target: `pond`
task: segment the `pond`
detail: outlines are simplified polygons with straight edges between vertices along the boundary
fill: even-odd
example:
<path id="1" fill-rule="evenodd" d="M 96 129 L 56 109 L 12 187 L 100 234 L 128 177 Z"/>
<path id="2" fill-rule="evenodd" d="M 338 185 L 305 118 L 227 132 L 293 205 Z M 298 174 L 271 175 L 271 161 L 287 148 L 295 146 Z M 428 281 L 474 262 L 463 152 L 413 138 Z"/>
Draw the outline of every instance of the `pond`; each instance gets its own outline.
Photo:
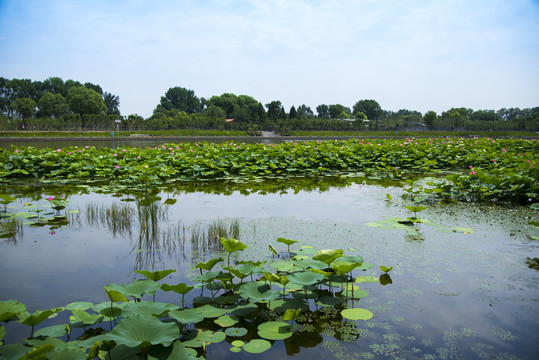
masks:
<path id="1" fill-rule="evenodd" d="M 267 359 L 279 356 L 306 359 L 539 359 L 539 349 L 536 344 L 539 330 L 539 273 L 529 262 L 539 256 L 539 243 L 530 237 L 538 235 L 538 229 L 529 223 L 538 219 L 536 213 L 526 207 L 507 208 L 473 204 L 428 205 L 418 216 L 429 221 L 404 226 L 391 219 L 413 217 L 401 197 L 406 193 L 401 183 L 376 181 L 360 178 L 323 177 L 318 179 L 299 179 L 285 183 L 276 180 L 247 185 L 228 183 L 193 184 L 157 190 L 149 195 L 110 193 L 94 187 L 62 188 L 57 187 L 3 186 L 1 191 L 17 198 L 7 206 L 8 213 L 18 213 L 18 223 L 9 230 L 6 220 L 2 222 L 4 236 L 0 244 L 0 300 L 16 299 L 25 304 L 30 312 L 62 306 L 78 301 L 98 302 L 109 301 L 103 287 L 109 284 L 125 284 L 144 277 L 133 270 L 177 269 L 163 280 L 168 284 L 191 283 L 200 272 L 193 268 L 197 263 L 221 256 L 226 260 L 227 254 L 219 242 L 219 232 L 242 241 L 248 248 L 231 254 L 232 261 L 248 260 L 273 262 L 287 257 L 286 246 L 275 241 L 280 237 L 300 241 L 290 247 L 295 251 L 306 245 L 321 249 L 343 249 L 348 254 L 359 255 L 375 266 L 364 271 L 354 270 L 355 275 L 382 276 L 380 265 L 391 267 L 391 283 L 358 283 L 369 296 L 347 301 L 357 303 L 374 314 L 370 320 L 348 320 L 336 315 L 334 307 L 317 307 L 312 299 L 310 311 L 298 320 L 294 336 L 285 340 L 276 340 L 269 351 L 256 355 L 243 351 L 231 353 L 231 339 L 207 346 L 205 357 L 209 359 Z M 6 327 L 5 345 L 22 341 L 29 335 L 27 326 L 10 322 Z M 160 291 L 156 295 L 158 301 L 179 304 L 182 298 L 176 293 Z M 69 323 L 69 311 L 63 311 L 57 318 L 48 320 L 47 325 Z M 50 196 L 67 200 L 64 208 L 53 210 Z M 192 291 L 185 296 L 186 303 L 191 303 L 201 291 Z M 29 214 L 44 219 L 55 214 L 62 220 L 37 220 Z M 82 333 L 83 329 L 73 329 L 73 339 Z M 277 250 L 277 256 L 270 251 L 269 244 Z"/>

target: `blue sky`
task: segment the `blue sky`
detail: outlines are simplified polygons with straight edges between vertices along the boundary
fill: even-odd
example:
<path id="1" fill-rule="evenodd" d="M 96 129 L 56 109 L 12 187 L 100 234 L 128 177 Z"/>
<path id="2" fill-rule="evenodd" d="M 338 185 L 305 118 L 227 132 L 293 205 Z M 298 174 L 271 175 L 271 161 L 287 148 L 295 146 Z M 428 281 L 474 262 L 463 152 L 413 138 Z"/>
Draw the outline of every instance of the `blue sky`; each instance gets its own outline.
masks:
<path id="1" fill-rule="evenodd" d="M 360 99 L 376 99 L 385 110 L 409 109 L 424 112 L 431 110 L 440 113 L 453 107 L 468 107 L 476 110 L 539 106 L 539 2 L 527 0 L 409 0 L 331 0 L 246 0 L 242 1 L 166 0 L 69 1 L 65 0 L 0 0 L 0 76 L 7 78 L 25 78 L 43 80 L 52 76 L 99 84 L 104 90 L 120 96 L 122 114 L 150 115 L 162 96 L 170 87 L 179 86 L 194 90 L 197 96 L 206 98 L 226 92 L 249 95 L 265 104 L 273 100 L 280 100 L 288 111 L 291 105 L 307 104 L 315 111 L 316 105 L 340 103 L 351 108 Z"/>

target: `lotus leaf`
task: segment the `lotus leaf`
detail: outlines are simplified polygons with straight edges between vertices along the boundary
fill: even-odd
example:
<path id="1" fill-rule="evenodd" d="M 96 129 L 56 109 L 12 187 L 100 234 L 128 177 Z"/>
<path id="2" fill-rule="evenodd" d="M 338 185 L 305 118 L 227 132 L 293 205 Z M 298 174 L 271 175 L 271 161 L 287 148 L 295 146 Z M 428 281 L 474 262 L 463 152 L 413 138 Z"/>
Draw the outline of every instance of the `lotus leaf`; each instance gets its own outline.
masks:
<path id="1" fill-rule="evenodd" d="M 50 317 L 63 310 L 64 309 L 60 307 L 52 309 L 41 311 L 34 311 L 34 313 L 30 314 L 28 312 L 20 313 L 19 316 L 20 319 L 19 322 L 32 327 L 40 323 Z"/>
<path id="2" fill-rule="evenodd" d="M 280 278 L 278 275 L 270 273 L 264 272 L 263 275 L 268 281 L 273 282 L 279 282 Z"/>
<path id="3" fill-rule="evenodd" d="M 42 328 L 36 331 L 34 334 L 35 337 L 45 336 L 50 337 L 59 337 L 64 336 L 68 334 L 68 327 L 64 324 L 60 324 L 58 325 L 54 325 Z"/>
<path id="4" fill-rule="evenodd" d="M 295 310 L 293 309 L 287 309 L 283 315 L 283 319 L 286 321 L 288 321 L 295 320 L 299 315 L 302 309 L 300 308 L 299 308 Z"/>
<path id="5" fill-rule="evenodd" d="M 356 283 L 371 283 L 378 282 L 379 280 L 379 278 L 375 276 L 357 276 L 355 280 Z"/>
<path id="6" fill-rule="evenodd" d="M 33 349 L 21 343 L 16 343 L 18 344 L 13 344 L 0 346 L 0 355 L 2 355 L 4 359 L 20 359 L 31 350 Z"/>
<path id="7" fill-rule="evenodd" d="M 372 318 L 373 317 L 373 313 L 365 309 L 359 308 L 355 308 L 351 309 L 345 309 L 341 311 L 341 315 L 345 318 L 351 320 L 368 320 Z"/>
<path id="8" fill-rule="evenodd" d="M 243 346 L 243 349 L 247 352 L 256 354 L 261 353 L 271 348 L 271 344 L 269 341 L 262 339 L 253 339 Z"/>
<path id="9" fill-rule="evenodd" d="M 68 310 L 86 310 L 94 306 L 94 304 L 90 302 L 80 301 L 78 302 L 73 302 L 65 306 L 65 309 Z"/>
<path id="10" fill-rule="evenodd" d="M 247 245 L 246 245 L 240 241 L 235 239 L 228 239 L 222 238 L 220 241 L 223 246 L 227 252 L 231 253 L 237 251 L 242 251 L 247 248 Z"/>
<path id="11" fill-rule="evenodd" d="M 320 261 L 329 264 L 336 259 L 342 256 L 343 256 L 344 251 L 342 250 L 338 250 L 329 249 L 325 250 L 320 250 L 311 258 L 314 260 Z"/>
<path id="12" fill-rule="evenodd" d="M 224 315 L 226 316 L 221 316 L 213 321 L 218 325 L 222 327 L 230 327 L 236 324 L 239 320 L 240 319 L 235 316 Z"/>
<path id="13" fill-rule="evenodd" d="M 98 323 L 99 323 L 103 320 L 104 316 L 99 314 L 90 314 L 83 310 L 81 310 L 75 309 L 77 310 L 72 310 L 72 316 L 70 316 L 70 320 L 72 325 L 77 326 L 85 326 L 92 325 Z"/>
<path id="14" fill-rule="evenodd" d="M 3 326 L 0 326 L 0 341 L 2 341 L 4 339 L 6 332 L 5 326 L 1 325 Z"/>
<path id="15" fill-rule="evenodd" d="M 208 304 L 202 306 L 195 309 L 197 311 L 203 316 L 206 318 L 216 318 L 223 315 L 227 312 L 227 310 L 222 308 L 219 308 L 213 305 Z"/>
<path id="16" fill-rule="evenodd" d="M 319 306 L 330 306 L 332 307 L 337 305 L 343 302 L 343 300 L 339 298 L 331 296 L 322 296 L 321 298 L 320 296 L 316 302 Z"/>
<path id="17" fill-rule="evenodd" d="M 239 299 L 240 298 L 239 295 L 235 294 L 229 294 L 225 295 L 222 295 L 218 297 L 215 299 L 215 303 L 219 305 L 231 305 L 236 303 Z"/>
<path id="18" fill-rule="evenodd" d="M 203 342 L 204 343 L 209 344 L 214 343 L 218 343 L 224 340 L 225 340 L 226 336 L 225 333 L 220 331 L 216 332 L 209 330 L 205 331 L 201 331 L 199 330 L 197 334 L 196 339 Z"/>
<path id="19" fill-rule="evenodd" d="M 361 266 L 356 267 L 355 270 L 358 270 L 365 271 L 375 266 L 374 265 L 374 264 L 366 262 L 363 262 Z"/>
<path id="20" fill-rule="evenodd" d="M 241 351 L 241 347 L 233 346 L 229 348 L 229 350 L 234 353 L 242 352 Z"/>
<path id="21" fill-rule="evenodd" d="M 177 269 L 168 269 L 166 270 L 156 271 L 152 272 L 145 270 L 134 270 L 135 272 L 145 276 L 147 278 L 154 281 L 158 281 L 162 279 L 170 274 L 177 271 L 175 270 Z"/>
<path id="22" fill-rule="evenodd" d="M 305 271 L 301 272 L 297 272 L 289 274 L 288 277 L 289 281 L 296 284 L 304 286 L 307 285 L 313 285 L 317 283 L 325 278 L 324 275 L 315 273 L 310 271 Z"/>
<path id="23" fill-rule="evenodd" d="M 249 303 L 245 303 L 243 304 L 234 305 L 228 309 L 230 313 L 231 314 L 235 316 L 244 316 L 254 312 L 258 310 L 258 308 L 255 304 Z M 272 303 L 273 305 L 273 300 Z"/>
<path id="24" fill-rule="evenodd" d="M 122 344 L 129 347 L 145 347 L 152 345 L 161 344 L 168 347 L 179 335 L 179 327 L 174 323 L 164 323 L 153 317 L 137 315 L 132 315 L 123 319 L 110 331 L 106 335 L 107 340 L 113 340 L 118 344 Z"/>
<path id="25" fill-rule="evenodd" d="M 128 299 L 122 293 L 118 291 L 105 286 L 104 288 L 108 297 L 109 298 L 111 302 L 120 302 L 125 301 L 123 302 L 128 302 Z"/>
<path id="26" fill-rule="evenodd" d="M 352 262 L 344 261 L 340 259 L 337 259 L 331 263 L 331 268 L 337 272 L 339 274 L 343 275 L 348 273 L 352 271 L 353 269 L 358 267 L 362 265 L 362 263 L 358 262 Z"/>
<path id="27" fill-rule="evenodd" d="M 0 322 L 3 322 L 7 321 L 20 313 L 25 312 L 27 306 L 15 300 L 8 300 L 6 301 L 0 301 Z"/>
<path id="28" fill-rule="evenodd" d="M 293 333 L 289 324 L 285 322 L 275 321 L 271 321 L 269 322 L 263 323 L 258 326 L 258 335 L 263 338 L 269 340 L 283 340 L 292 336 Z"/>
<path id="29" fill-rule="evenodd" d="M 241 347 L 245 345 L 245 342 L 241 340 L 235 340 L 231 342 L 231 346 L 232 345 L 235 347 Z"/>
<path id="30" fill-rule="evenodd" d="M 359 299 L 368 296 L 368 292 L 362 289 L 356 287 L 354 288 L 346 288 L 346 289 L 342 291 L 341 295 L 347 298 Z"/>
<path id="31" fill-rule="evenodd" d="M 320 261 L 310 260 L 295 260 L 297 259 L 293 260 L 294 264 L 298 267 L 305 270 L 312 269 L 324 270 L 328 268 L 328 265 L 325 263 Z"/>
<path id="32" fill-rule="evenodd" d="M 200 358 L 196 356 L 197 354 L 196 350 L 190 348 L 186 348 L 180 341 L 174 341 L 173 344 L 171 353 L 168 355 L 167 360 L 195 360 Z"/>
<path id="33" fill-rule="evenodd" d="M 292 245 L 293 244 L 298 243 L 299 241 L 287 239 L 280 237 L 275 241 L 282 243 L 283 243 L 288 246 Z"/>
<path id="34" fill-rule="evenodd" d="M 300 309 L 303 311 L 308 311 L 309 307 L 306 302 L 295 299 L 287 298 L 282 299 L 278 299 L 273 301 L 269 304 L 269 309 L 278 313 L 283 313 L 290 309 Z"/>
<path id="35" fill-rule="evenodd" d="M 381 267 L 380 265 L 380 269 L 384 272 L 387 273 L 393 269 L 393 267 L 389 267 L 389 268 L 387 267 L 382 265 Z"/>
<path id="36" fill-rule="evenodd" d="M 211 271 L 212 268 L 218 263 L 224 261 L 222 258 L 212 258 L 206 262 L 202 262 L 197 264 L 195 267 L 203 270 Z"/>
<path id="37" fill-rule="evenodd" d="M 169 311 L 178 309 L 177 305 L 165 303 L 157 302 L 145 301 L 140 302 L 131 302 L 127 304 L 123 309 L 122 315 L 126 316 L 135 315 L 152 316 L 161 317 Z"/>
<path id="38" fill-rule="evenodd" d="M 187 324 L 200 322 L 200 321 L 204 320 L 204 316 L 199 312 L 195 309 L 184 309 L 180 310 L 170 310 L 167 315 L 183 324 Z"/>
<path id="39" fill-rule="evenodd" d="M 283 261 L 279 261 L 268 264 L 269 266 L 274 268 L 282 272 L 291 272 L 297 270 L 294 263 L 292 261 L 288 261 L 282 260 Z"/>
<path id="40" fill-rule="evenodd" d="M 225 334 L 228 336 L 235 337 L 239 337 L 243 336 L 247 334 L 247 329 L 243 328 L 234 327 L 230 327 L 225 330 Z"/>
<path id="41" fill-rule="evenodd" d="M 260 282 L 251 282 L 241 285 L 238 293 L 242 298 L 247 299 L 254 302 L 260 302 L 269 301 L 277 299 L 280 295 L 280 293 L 271 289 L 269 285 L 258 283 Z"/>
<path id="42" fill-rule="evenodd" d="M 159 283 L 152 280 L 136 280 L 127 285 L 121 284 L 122 285 L 110 284 L 108 287 L 109 289 L 118 291 L 119 292 L 126 296 L 130 296 L 132 297 L 139 298 L 146 294 L 151 296 L 155 294 L 160 287 Z"/>

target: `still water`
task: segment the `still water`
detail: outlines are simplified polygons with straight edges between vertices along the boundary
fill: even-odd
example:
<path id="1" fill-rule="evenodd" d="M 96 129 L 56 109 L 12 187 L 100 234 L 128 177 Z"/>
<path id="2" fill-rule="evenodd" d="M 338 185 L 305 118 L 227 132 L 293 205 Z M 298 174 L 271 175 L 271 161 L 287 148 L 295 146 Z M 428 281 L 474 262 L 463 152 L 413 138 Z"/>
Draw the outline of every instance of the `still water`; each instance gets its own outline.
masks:
<path id="1" fill-rule="evenodd" d="M 539 356 L 537 344 L 539 329 L 539 271 L 528 267 L 526 260 L 539 257 L 539 244 L 528 237 L 539 233 L 529 221 L 537 221 L 536 213 L 524 208 L 501 208 L 466 204 L 440 205 L 433 204 L 420 214 L 434 225 L 421 224 L 412 232 L 372 226 L 394 217 L 405 218 L 412 215 L 400 198 L 404 191 L 398 184 L 383 184 L 354 180 L 341 184 L 326 182 L 321 186 L 281 188 L 277 191 L 242 191 L 229 187 L 226 194 L 201 186 L 195 189 L 178 187 L 158 192 L 152 203 L 154 213 L 149 224 L 142 214 L 135 195 L 105 194 L 90 188 L 68 192 L 57 188 L 41 188 L 35 191 L 5 186 L 0 192 L 16 195 L 17 199 L 6 210 L 11 213 L 33 212 L 43 216 L 52 210 L 46 197 L 64 195 L 68 200 L 66 208 L 58 211 L 69 219 L 67 223 L 32 226 L 33 219 L 26 219 L 14 236 L 0 239 L 0 300 L 16 299 L 26 304 L 29 311 L 48 309 L 81 300 L 97 303 L 107 299 L 102 287 L 110 283 L 123 284 L 142 277 L 134 269 L 159 270 L 172 268 L 178 270 L 165 279 L 167 283 L 188 282 L 199 273 L 191 268 L 200 261 L 223 255 L 217 241 L 203 238 L 209 227 L 218 223 L 225 227 L 237 226 L 237 238 L 249 246 L 244 252 L 234 254 L 234 260 L 273 260 L 267 245 L 279 246 L 275 241 L 280 236 L 320 249 L 337 248 L 360 255 L 375 266 L 361 275 L 381 276 L 380 265 L 393 266 L 391 273 L 393 283 L 384 286 L 378 283 L 360 284 L 370 295 L 360 300 L 361 306 L 373 312 L 373 319 L 355 322 L 345 335 L 333 325 L 320 328 L 310 341 L 298 339 L 295 343 L 280 340 L 267 352 L 255 356 L 258 360 L 290 355 L 302 359 L 535 359 Z M 207 347 L 206 359 L 252 359 L 254 354 L 229 352 L 230 344 L 224 342 Z M 29 329 L 13 324 L 5 338 L 6 344 L 24 340 Z M 178 296 L 160 291 L 157 301 L 179 303 Z M 69 320 L 60 316 L 46 325 Z M 387 192 L 392 196 L 393 201 L 387 201 Z"/>

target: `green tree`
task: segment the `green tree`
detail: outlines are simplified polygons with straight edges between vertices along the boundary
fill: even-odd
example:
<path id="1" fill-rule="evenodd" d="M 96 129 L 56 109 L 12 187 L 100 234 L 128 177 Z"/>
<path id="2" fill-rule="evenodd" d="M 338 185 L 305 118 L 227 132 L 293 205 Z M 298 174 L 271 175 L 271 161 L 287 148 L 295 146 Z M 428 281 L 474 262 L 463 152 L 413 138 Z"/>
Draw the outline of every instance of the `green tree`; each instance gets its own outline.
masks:
<path id="1" fill-rule="evenodd" d="M 68 95 L 67 101 L 71 110 L 75 113 L 80 115 L 101 114 L 106 113 L 107 109 L 100 94 L 93 90 L 81 86 L 73 87 L 69 90 Z"/>
<path id="2" fill-rule="evenodd" d="M 329 105 L 328 109 L 330 118 L 337 119 L 342 119 L 349 118 L 351 117 L 350 113 L 350 109 L 340 104 L 335 104 L 333 105 Z"/>
<path id="3" fill-rule="evenodd" d="M 161 113 L 165 113 L 172 110 L 183 111 L 189 114 L 201 112 L 203 110 L 203 106 L 199 98 L 195 95 L 194 91 L 185 88 L 179 87 L 174 87 L 169 89 L 168 89 L 164 96 L 160 98 L 160 103 L 154 111 L 154 114 L 159 112 Z"/>
<path id="4" fill-rule="evenodd" d="M 273 101 L 265 105 L 267 109 L 267 117 L 271 120 L 276 120 L 279 116 L 281 109 L 282 105 L 280 101 Z"/>
<path id="5" fill-rule="evenodd" d="M 27 120 L 35 114 L 36 104 L 35 100 L 28 98 L 17 98 L 11 105 L 12 109 L 22 118 L 23 122 L 23 127 L 26 128 Z"/>
<path id="6" fill-rule="evenodd" d="M 366 115 L 368 119 L 373 120 L 379 119 L 383 115 L 383 111 L 381 107 L 377 101 L 373 100 L 360 100 L 354 104 L 353 109 L 353 113 L 362 112 Z"/>
<path id="7" fill-rule="evenodd" d="M 314 116 L 314 114 L 310 107 L 309 107 L 304 104 L 297 108 L 297 118 L 302 119 L 313 118 Z"/>
<path id="8" fill-rule="evenodd" d="M 433 111 L 428 111 L 423 117 L 423 121 L 427 126 L 431 128 L 434 127 L 434 123 L 437 118 L 437 113 Z"/>
<path id="9" fill-rule="evenodd" d="M 51 117 L 58 118 L 68 113 L 69 112 L 69 108 L 66 100 L 60 93 L 54 94 L 48 91 L 43 94 L 43 95 L 38 102 L 37 105 L 39 109 L 38 116 L 43 117 Z"/>
<path id="10" fill-rule="evenodd" d="M 290 119 L 294 119 L 297 118 L 297 112 L 294 106 L 292 105 L 290 109 L 289 116 Z"/>
<path id="11" fill-rule="evenodd" d="M 459 128 L 464 126 L 468 122 L 469 118 L 469 113 L 472 112 L 465 108 L 453 108 L 443 113 L 441 117 L 442 122 L 442 126 L 450 128 Z"/>
<path id="12" fill-rule="evenodd" d="M 103 100 L 104 103 L 107 108 L 107 115 L 120 115 L 119 104 L 120 106 L 120 99 L 119 97 L 107 92 L 104 92 L 102 96 Z"/>
<path id="13" fill-rule="evenodd" d="M 329 106 L 324 104 L 322 104 L 316 107 L 317 113 L 319 118 L 326 119 L 328 119 L 330 116 L 329 110 Z"/>
<path id="14" fill-rule="evenodd" d="M 209 105 L 205 110 L 204 114 L 209 117 L 212 118 L 220 118 L 225 119 L 227 115 L 225 111 L 220 107 L 215 105 Z"/>

